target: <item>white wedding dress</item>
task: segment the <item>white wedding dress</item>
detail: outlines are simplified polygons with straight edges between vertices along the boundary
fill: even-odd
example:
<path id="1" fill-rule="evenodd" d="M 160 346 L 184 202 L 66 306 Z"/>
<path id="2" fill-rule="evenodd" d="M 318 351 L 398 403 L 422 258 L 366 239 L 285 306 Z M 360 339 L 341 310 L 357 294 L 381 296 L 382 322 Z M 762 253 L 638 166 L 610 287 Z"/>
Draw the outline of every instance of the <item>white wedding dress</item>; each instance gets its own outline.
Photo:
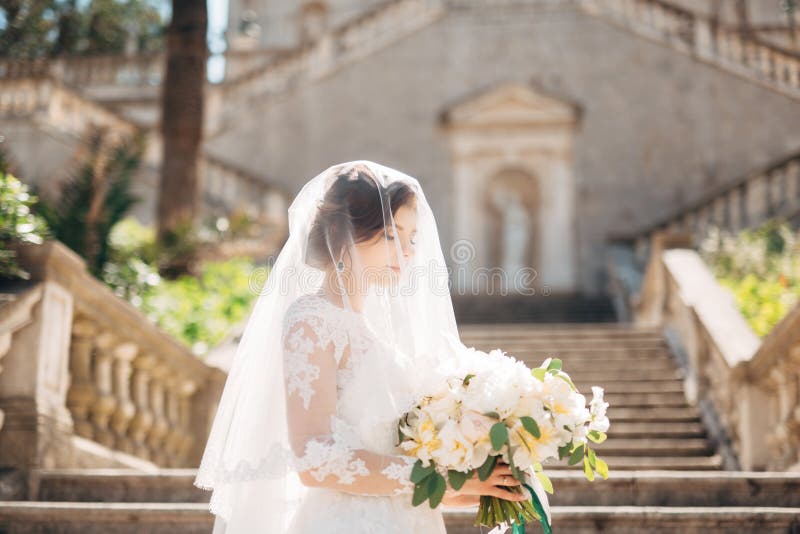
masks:
<path id="1" fill-rule="evenodd" d="M 318 483 L 306 488 L 298 502 L 289 532 L 293 534 L 319 533 L 336 534 L 378 533 L 385 534 L 446 534 L 441 505 L 432 510 L 427 501 L 416 507 L 411 504 L 413 486 L 408 479 L 414 461 L 402 455 L 402 450 L 394 444 L 397 437 L 397 419 L 415 398 L 412 389 L 414 368 L 405 358 L 380 339 L 361 313 L 340 307 L 318 293 L 299 297 L 288 308 L 283 323 L 284 376 L 287 389 L 287 412 L 295 450 L 304 450 L 304 454 L 293 456 L 297 466 L 310 471 Z M 292 432 L 292 421 L 302 421 Z"/>

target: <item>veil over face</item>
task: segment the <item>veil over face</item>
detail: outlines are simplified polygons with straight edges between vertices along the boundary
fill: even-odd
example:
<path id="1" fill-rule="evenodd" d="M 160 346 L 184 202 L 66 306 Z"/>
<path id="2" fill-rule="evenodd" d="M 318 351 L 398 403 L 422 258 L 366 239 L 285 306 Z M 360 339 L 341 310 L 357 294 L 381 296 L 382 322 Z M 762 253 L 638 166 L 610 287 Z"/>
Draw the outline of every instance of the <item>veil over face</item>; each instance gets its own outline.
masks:
<path id="1" fill-rule="evenodd" d="M 287 320 L 301 299 L 313 296 L 327 300 L 334 315 L 357 318 L 379 342 L 381 349 L 370 355 L 370 377 L 381 393 L 379 400 L 398 418 L 413 399 L 392 386 L 398 380 L 398 365 L 414 375 L 412 387 L 423 391 L 426 378 L 448 353 L 448 335 L 459 339 L 449 289 L 449 278 L 433 214 L 418 180 L 397 170 L 369 161 L 361 160 L 333 165 L 308 181 L 288 208 L 289 236 L 274 263 L 256 302 L 234 356 L 194 484 L 213 491 L 209 510 L 224 520 L 228 532 L 286 532 L 309 486 L 302 454 L 309 451 L 311 437 L 322 434 L 318 420 L 297 410 L 299 392 L 306 407 L 322 402 L 322 393 L 307 388 L 322 383 L 319 366 L 288 361 L 286 346 L 292 334 Z M 386 451 L 366 451 L 352 478 L 340 489 L 357 492 L 359 474 L 367 471 L 372 454 Z M 352 351 L 354 340 L 337 330 L 330 344 L 336 349 L 336 360 Z M 326 402 L 336 404 L 335 389 Z M 320 348 L 329 340 L 315 340 Z"/>

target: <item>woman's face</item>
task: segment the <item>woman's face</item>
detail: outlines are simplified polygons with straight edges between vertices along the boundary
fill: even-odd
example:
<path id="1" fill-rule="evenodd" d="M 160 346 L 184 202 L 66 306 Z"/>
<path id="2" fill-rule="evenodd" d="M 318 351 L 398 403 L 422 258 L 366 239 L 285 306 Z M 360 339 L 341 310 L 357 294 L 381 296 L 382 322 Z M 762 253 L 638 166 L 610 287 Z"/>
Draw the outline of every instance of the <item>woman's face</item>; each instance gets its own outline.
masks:
<path id="1" fill-rule="evenodd" d="M 369 282 L 384 285 L 397 281 L 402 266 L 408 263 L 413 255 L 416 238 L 416 217 L 417 213 L 415 202 L 399 207 L 393 216 L 395 228 L 387 227 L 385 236 L 382 230 L 372 239 L 355 245 L 362 267 L 369 278 Z M 402 263 L 399 254 L 403 256 Z"/>

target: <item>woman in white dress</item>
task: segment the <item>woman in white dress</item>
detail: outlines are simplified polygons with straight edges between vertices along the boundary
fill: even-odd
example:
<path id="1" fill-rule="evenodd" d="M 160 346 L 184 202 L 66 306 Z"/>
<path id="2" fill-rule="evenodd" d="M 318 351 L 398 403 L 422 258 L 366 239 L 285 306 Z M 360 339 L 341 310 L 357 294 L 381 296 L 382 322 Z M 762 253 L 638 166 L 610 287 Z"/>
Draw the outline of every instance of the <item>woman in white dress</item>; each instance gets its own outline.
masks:
<path id="1" fill-rule="evenodd" d="M 213 534 L 288 533 L 356 534 L 361 533 L 445 534 L 442 507 L 477 506 L 481 494 L 519 500 L 527 498 L 502 487 L 519 484 L 501 462 L 486 482 L 473 477 L 458 491 L 448 487 L 439 506 L 412 505 L 413 484 L 409 479 L 414 461 L 399 448 L 398 418 L 413 405 L 430 380 L 436 380 L 435 368 L 447 355 L 444 333 L 458 335 L 449 292 L 448 279 L 433 215 L 417 180 L 396 170 L 368 161 L 355 161 L 331 167 L 307 183 L 289 208 L 289 237 L 272 268 L 240 342 L 214 420 L 194 485 L 213 490 L 209 509 L 216 515 Z"/>

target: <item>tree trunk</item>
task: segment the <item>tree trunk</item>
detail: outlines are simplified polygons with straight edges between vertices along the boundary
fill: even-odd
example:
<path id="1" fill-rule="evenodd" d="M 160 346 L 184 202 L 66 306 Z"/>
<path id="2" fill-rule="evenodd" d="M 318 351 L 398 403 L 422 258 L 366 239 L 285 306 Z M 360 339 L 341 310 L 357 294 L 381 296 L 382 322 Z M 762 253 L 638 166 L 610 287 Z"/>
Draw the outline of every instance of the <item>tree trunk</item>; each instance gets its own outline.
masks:
<path id="1" fill-rule="evenodd" d="M 161 130 L 163 141 L 163 156 L 157 214 L 159 243 L 168 247 L 174 246 L 194 226 L 199 197 L 198 162 L 202 149 L 204 114 L 204 93 L 208 52 L 206 41 L 207 25 L 207 7 L 205 1 L 189 0 L 173 0 L 172 18 L 168 28 L 166 41 L 167 59 L 166 72 L 162 88 L 162 109 Z M 178 270 L 182 270 L 179 265 L 174 265 Z"/>

